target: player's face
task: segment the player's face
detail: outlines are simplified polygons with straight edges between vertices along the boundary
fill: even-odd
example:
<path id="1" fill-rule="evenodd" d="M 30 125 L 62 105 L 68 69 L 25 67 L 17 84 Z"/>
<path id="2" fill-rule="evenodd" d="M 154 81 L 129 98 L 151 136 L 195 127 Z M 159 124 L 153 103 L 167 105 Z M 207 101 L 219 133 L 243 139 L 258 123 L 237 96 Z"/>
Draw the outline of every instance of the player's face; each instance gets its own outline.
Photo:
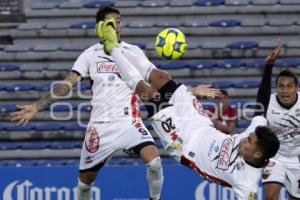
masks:
<path id="1" fill-rule="evenodd" d="M 244 159 L 249 161 L 250 160 L 256 160 L 254 159 L 260 157 L 261 154 L 258 148 L 257 147 L 256 143 L 257 141 L 257 137 L 255 133 L 251 133 L 248 137 L 242 139 L 240 143 L 239 150 L 240 154 L 244 157 Z"/>
<path id="2" fill-rule="evenodd" d="M 284 106 L 289 106 L 293 104 L 295 102 L 297 94 L 297 86 L 295 83 L 293 78 L 291 77 L 286 77 L 282 76 L 278 78 L 277 85 L 276 87 L 279 100 Z"/>
<path id="3" fill-rule="evenodd" d="M 221 94 L 220 97 L 220 106 L 224 107 L 222 108 L 227 108 L 229 105 L 229 97 L 223 94 Z"/>
<path id="4" fill-rule="evenodd" d="M 121 24 L 121 16 L 119 14 L 115 13 L 110 13 L 106 15 L 106 18 L 111 18 L 115 19 L 116 25 L 116 30 L 119 42 L 120 41 L 121 41 L 120 37 L 121 27 L 120 22 Z"/>

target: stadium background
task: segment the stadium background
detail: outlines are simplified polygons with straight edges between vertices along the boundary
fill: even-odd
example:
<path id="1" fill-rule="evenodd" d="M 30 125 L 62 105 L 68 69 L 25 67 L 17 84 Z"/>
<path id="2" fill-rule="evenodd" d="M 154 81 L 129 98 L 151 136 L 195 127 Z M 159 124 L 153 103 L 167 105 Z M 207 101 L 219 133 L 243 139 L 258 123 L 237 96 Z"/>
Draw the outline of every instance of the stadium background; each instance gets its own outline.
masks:
<path id="1" fill-rule="evenodd" d="M 42 112 L 28 125 L 24 127 L 17 126 L 9 121 L 9 113 L 17 110 L 16 105 L 29 103 L 39 98 L 49 90 L 51 81 L 61 80 L 70 69 L 77 56 L 87 47 L 97 42 L 94 30 L 94 15 L 100 6 L 106 4 L 114 5 L 120 9 L 122 16 L 122 40 L 139 45 L 153 62 L 160 68 L 166 70 L 178 80 L 191 85 L 202 83 L 209 83 L 218 88 L 227 89 L 232 99 L 231 104 L 238 109 L 240 118 L 236 131 L 240 131 L 249 124 L 247 103 L 254 101 L 264 63 L 264 59 L 274 47 L 278 38 L 282 40 L 284 47 L 281 57 L 275 64 L 275 75 L 280 69 L 288 68 L 300 75 L 300 61 L 299 57 L 300 0 L 152 0 L 113 0 L 109 1 L 67 0 L 0 0 L 0 160 L 0 199 L 7 200 L 74 199 L 73 190 L 76 185 L 79 156 L 84 130 L 78 123 L 86 123 L 89 117 L 90 107 L 89 103 L 90 91 L 89 83 L 84 81 L 73 91 L 71 99 L 61 102 Z M 107 200 L 114 199 L 147 199 L 147 190 L 144 164 L 137 158 L 128 157 L 120 151 L 101 172 L 95 185 L 94 192 L 101 194 L 101 199 Z M 165 179 L 163 197 L 167 199 L 233 199 L 232 193 L 227 189 L 208 183 L 194 173 L 180 166 L 166 155 L 157 139 L 163 160 Z M 156 34 L 166 27 L 177 27 L 185 33 L 189 47 L 184 57 L 178 61 L 164 61 L 157 56 L 154 49 L 154 41 Z M 282 199 L 287 199 L 286 194 L 282 192 Z M 258 199 L 262 199 L 261 187 Z"/>

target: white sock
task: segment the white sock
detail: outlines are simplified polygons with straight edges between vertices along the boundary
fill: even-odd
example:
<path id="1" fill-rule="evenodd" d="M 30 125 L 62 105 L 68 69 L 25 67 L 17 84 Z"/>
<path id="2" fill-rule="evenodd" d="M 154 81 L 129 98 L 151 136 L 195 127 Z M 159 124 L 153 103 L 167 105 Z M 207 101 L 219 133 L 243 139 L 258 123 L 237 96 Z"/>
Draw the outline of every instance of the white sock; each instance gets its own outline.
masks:
<path id="1" fill-rule="evenodd" d="M 91 198 L 91 192 L 92 184 L 88 185 L 80 181 L 80 179 L 78 179 L 77 192 L 77 200 L 90 200 Z"/>
<path id="2" fill-rule="evenodd" d="M 153 199 L 159 199 L 161 195 L 162 185 L 163 187 L 163 181 L 164 179 L 162 167 L 161 164 L 161 160 L 159 156 L 148 163 L 147 164 L 147 178 L 149 186 L 150 192 L 150 197 Z"/>
<path id="3" fill-rule="evenodd" d="M 123 51 L 125 50 L 121 47 L 117 47 L 115 48 L 114 48 L 111 54 L 114 60 L 118 67 L 118 69 L 121 74 L 122 78 L 126 83 L 130 89 L 131 88 L 134 91 L 138 82 L 141 80 L 144 80 L 140 73 L 138 71 L 124 54 Z"/>
<path id="4" fill-rule="evenodd" d="M 140 55 L 136 54 L 133 52 L 126 49 L 125 50 L 124 48 L 123 53 L 125 56 L 134 66 L 140 73 L 145 80 L 148 81 L 149 81 L 149 77 L 152 70 L 152 69 L 156 69 L 156 66 L 148 60 L 145 56 L 146 55 Z"/>

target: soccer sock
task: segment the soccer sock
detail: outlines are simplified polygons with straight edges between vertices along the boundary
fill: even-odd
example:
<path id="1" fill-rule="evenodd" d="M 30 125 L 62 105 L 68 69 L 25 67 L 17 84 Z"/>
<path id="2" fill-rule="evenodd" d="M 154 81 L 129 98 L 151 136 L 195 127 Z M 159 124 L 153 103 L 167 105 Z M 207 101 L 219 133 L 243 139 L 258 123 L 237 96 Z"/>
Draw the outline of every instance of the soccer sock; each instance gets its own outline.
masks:
<path id="1" fill-rule="evenodd" d="M 90 200 L 91 198 L 91 192 L 92 184 L 88 185 L 80 181 L 80 179 L 78 179 L 77 192 L 77 200 Z"/>
<path id="2" fill-rule="evenodd" d="M 161 164 L 161 160 L 160 157 L 157 157 L 148 163 L 147 164 L 147 178 L 149 186 L 150 192 L 150 197 L 153 199 L 159 199 L 160 197 L 164 179 L 163 172 Z"/>
<path id="3" fill-rule="evenodd" d="M 152 70 L 156 68 L 157 67 L 146 58 L 146 57 L 138 55 L 126 49 L 123 49 L 123 53 L 125 56 L 134 66 L 140 73 L 145 80 L 148 81 L 149 81 L 149 77 Z"/>
<path id="4" fill-rule="evenodd" d="M 139 81 L 144 80 L 140 73 L 137 70 L 123 53 L 124 49 L 121 47 L 118 47 L 114 48 L 111 54 L 118 67 L 118 69 L 121 74 L 123 80 L 125 81 L 129 88 L 130 88 L 134 91 Z"/>

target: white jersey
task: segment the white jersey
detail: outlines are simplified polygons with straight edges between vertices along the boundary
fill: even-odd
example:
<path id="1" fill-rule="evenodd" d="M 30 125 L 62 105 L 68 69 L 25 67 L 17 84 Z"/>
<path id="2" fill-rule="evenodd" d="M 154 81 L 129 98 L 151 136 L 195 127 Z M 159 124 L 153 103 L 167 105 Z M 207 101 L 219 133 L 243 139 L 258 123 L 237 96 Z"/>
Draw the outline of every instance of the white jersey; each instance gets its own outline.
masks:
<path id="1" fill-rule="evenodd" d="M 239 153 L 239 147 L 240 141 L 254 131 L 257 126 L 262 125 L 266 125 L 266 119 L 262 117 L 255 117 L 252 121 L 251 125 L 243 133 L 230 136 L 223 133 L 211 127 L 206 127 L 201 130 L 198 130 L 193 133 L 184 148 L 183 156 L 189 160 L 195 163 L 198 169 L 196 169 L 200 174 L 209 180 L 226 186 L 232 186 L 239 199 L 247 199 L 252 195 L 258 191 L 258 184 L 261 177 L 262 168 L 256 168 L 246 163 L 243 157 Z"/>
<path id="2" fill-rule="evenodd" d="M 189 92 L 186 86 L 182 85 L 174 92 L 169 103 L 173 105 L 163 109 L 153 116 L 151 121 L 153 127 L 161 141 L 162 145 L 172 157 L 194 170 L 207 179 L 213 182 L 227 186 L 232 187 L 239 200 L 248 200 L 251 195 L 255 195 L 258 189 L 259 181 L 261 177 L 262 168 L 256 168 L 246 163 L 244 159 L 239 153 L 239 144 L 242 139 L 248 137 L 250 133 L 254 132 L 256 127 L 260 125 L 267 125 L 266 119 L 260 116 L 254 117 L 250 125 L 243 133 L 232 136 L 223 133 L 214 128 L 212 123 L 203 110 L 201 103 Z"/>
<path id="3" fill-rule="evenodd" d="M 100 42 L 87 49 L 78 57 L 73 66 L 72 70 L 76 71 L 84 78 L 89 78 L 91 82 L 92 86 L 92 98 L 91 102 L 92 108 L 90 122 L 110 121 L 114 121 L 118 120 L 127 119 L 132 116 L 132 114 L 134 111 L 134 106 L 136 98 L 132 98 L 132 93 L 133 93 L 121 79 L 115 62 L 112 57 L 104 53 L 103 46 Z M 121 46 L 131 51 L 140 56 L 146 57 L 140 48 L 134 45 L 131 45 L 121 41 Z"/>
<path id="4" fill-rule="evenodd" d="M 270 100 L 267 113 L 267 119 L 269 124 L 274 130 L 278 137 L 280 141 L 280 148 L 278 152 L 276 157 L 281 157 L 298 159 L 298 156 L 300 156 L 300 92 L 298 92 L 298 98 L 296 103 L 290 109 L 286 109 L 280 105 L 276 97 L 278 94 L 272 94 Z"/>

